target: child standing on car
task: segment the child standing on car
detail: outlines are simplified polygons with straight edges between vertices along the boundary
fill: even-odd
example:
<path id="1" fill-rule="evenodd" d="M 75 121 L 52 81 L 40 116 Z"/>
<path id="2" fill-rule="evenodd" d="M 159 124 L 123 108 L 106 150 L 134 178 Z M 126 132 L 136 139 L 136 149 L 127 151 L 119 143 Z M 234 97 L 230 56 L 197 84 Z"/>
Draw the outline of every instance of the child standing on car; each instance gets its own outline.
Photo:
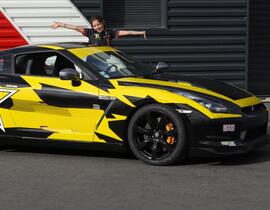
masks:
<path id="1" fill-rule="evenodd" d="M 105 45 L 109 46 L 111 43 L 111 39 L 116 39 L 120 37 L 132 35 L 140 35 L 144 36 L 144 39 L 146 39 L 146 31 L 130 31 L 122 30 L 108 29 L 105 27 L 105 23 L 104 19 L 100 16 L 95 16 L 91 18 L 90 23 L 91 23 L 92 29 L 74 25 L 62 23 L 63 22 L 54 21 L 54 22 L 51 27 L 54 29 L 61 27 L 70 29 L 75 30 L 81 33 L 89 39 L 89 44 L 92 45 L 101 46 Z"/>

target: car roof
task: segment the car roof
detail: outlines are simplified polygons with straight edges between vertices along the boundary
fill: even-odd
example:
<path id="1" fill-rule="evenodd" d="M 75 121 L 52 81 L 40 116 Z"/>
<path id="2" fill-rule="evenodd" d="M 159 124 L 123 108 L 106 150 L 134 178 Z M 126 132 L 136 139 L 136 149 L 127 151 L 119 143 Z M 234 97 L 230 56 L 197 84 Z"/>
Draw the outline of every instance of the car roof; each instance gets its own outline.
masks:
<path id="1" fill-rule="evenodd" d="M 35 51 L 44 51 L 49 49 L 54 50 L 61 50 L 77 48 L 84 48 L 89 47 L 89 43 L 83 42 L 64 42 L 62 43 L 53 43 L 43 44 L 27 45 L 21 46 L 14 48 L 9 49 L 1 51 L 0 52 L 0 56 L 3 55 L 17 53 L 21 53 Z M 94 46 L 92 47 L 96 47 L 98 46 Z"/>

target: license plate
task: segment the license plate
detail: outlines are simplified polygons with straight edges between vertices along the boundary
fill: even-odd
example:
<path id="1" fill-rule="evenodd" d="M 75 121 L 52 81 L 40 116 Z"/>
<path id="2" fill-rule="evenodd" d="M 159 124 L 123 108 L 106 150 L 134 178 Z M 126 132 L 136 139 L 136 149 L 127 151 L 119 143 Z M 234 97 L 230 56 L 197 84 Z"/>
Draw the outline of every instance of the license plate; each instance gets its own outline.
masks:
<path id="1" fill-rule="evenodd" d="M 234 132 L 235 130 L 235 124 L 224 124 L 223 127 L 223 132 Z"/>

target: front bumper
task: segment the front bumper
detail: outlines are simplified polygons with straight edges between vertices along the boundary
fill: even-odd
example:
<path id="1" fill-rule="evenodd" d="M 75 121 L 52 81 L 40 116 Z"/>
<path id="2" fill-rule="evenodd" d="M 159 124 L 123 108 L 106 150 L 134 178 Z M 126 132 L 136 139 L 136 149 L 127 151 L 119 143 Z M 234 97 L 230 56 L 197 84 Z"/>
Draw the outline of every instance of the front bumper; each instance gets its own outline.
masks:
<path id="1" fill-rule="evenodd" d="M 201 151 L 218 155 L 224 155 L 239 154 L 246 153 L 269 144 L 269 137 L 267 133 L 268 114 L 267 109 L 263 108 L 261 109 L 247 113 L 241 113 L 242 117 L 236 118 L 230 118 L 210 119 L 203 115 L 198 111 L 193 110 L 192 114 L 189 114 L 186 119 L 190 124 L 189 134 L 190 140 L 189 148 L 191 153 L 197 152 Z M 229 124 L 234 129 L 225 130 Z"/>
<path id="2" fill-rule="evenodd" d="M 227 155 L 242 154 L 247 153 L 249 152 L 265 146 L 269 144 L 269 135 L 264 135 L 262 136 L 257 138 L 249 141 L 244 142 L 238 141 L 240 140 L 232 141 L 232 144 L 226 145 L 221 144 L 219 141 L 215 142 L 203 142 L 199 143 L 204 146 L 202 146 L 190 147 L 190 152 L 193 154 L 198 154 L 203 152 L 205 153 L 209 153 L 217 155 Z"/>

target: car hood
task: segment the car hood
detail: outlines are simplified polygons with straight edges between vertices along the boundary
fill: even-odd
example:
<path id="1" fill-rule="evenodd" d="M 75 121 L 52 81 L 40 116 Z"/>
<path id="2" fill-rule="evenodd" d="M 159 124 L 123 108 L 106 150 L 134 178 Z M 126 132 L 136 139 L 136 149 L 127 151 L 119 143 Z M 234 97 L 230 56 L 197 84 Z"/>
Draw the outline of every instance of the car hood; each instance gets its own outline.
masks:
<path id="1" fill-rule="evenodd" d="M 222 82 L 210 79 L 191 76 L 186 76 L 175 73 L 170 73 L 168 74 L 159 74 L 151 76 L 153 78 L 152 79 L 171 82 L 179 84 L 188 84 L 192 86 L 197 87 L 201 89 L 208 90 L 222 95 L 234 100 L 236 100 L 253 96 L 252 94 L 238 87 Z"/>
<path id="2" fill-rule="evenodd" d="M 248 98 L 254 98 L 252 104 L 245 104 L 249 105 L 261 103 L 259 99 L 247 91 L 237 87 L 221 82 L 209 79 L 201 78 L 190 76 L 184 76 L 179 74 L 168 73 L 164 74 L 158 74 L 145 77 L 141 78 L 128 77 L 126 78 L 116 79 L 119 86 L 133 86 L 147 88 L 153 88 L 167 90 L 173 90 L 198 92 L 219 98 L 226 99 L 230 101 L 237 101 Z"/>

